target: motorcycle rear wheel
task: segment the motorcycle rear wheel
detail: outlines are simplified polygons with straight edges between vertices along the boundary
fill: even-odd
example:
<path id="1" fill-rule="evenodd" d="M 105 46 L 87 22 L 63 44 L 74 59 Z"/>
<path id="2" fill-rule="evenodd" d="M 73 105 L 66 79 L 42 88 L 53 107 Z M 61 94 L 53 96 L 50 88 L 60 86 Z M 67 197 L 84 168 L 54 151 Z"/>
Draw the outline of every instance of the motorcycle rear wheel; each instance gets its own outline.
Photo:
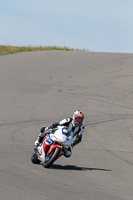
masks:
<path id="1" fill-rule="evenodd" d="M 54 162 L 57 158 L 60 152 L 60 149 L 59 148 L 55 148 L 53 152 L 52 151 L 52 156 L 51 154 L 46 156 L 46 158 L 43 164 L 43 165 L 45 168 L 49 168 Z"/>
<path id="2" fill-rule="evenodd" d="M 35 149 L 31 157 L 31 160 L 33 164 L 38 164 L 42 161 L 38 160 L 38 159 L 36 150 Z"/>

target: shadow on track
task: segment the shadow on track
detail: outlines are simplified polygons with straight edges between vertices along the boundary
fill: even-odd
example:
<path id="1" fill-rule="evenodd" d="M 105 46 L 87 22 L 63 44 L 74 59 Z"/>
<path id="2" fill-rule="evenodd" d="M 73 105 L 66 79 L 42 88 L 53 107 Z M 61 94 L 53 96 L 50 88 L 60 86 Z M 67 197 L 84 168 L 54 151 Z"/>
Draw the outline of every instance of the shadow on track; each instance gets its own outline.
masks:
<path id="1" fill-rule="evenodd" d="M 106 169 L 94 168 L 80 167 L 75 166 L 77 165 L 68 165 L 64 166 L 56 164 L 53 164 L 50 168 L 50 169 L 65 170 L 69 170 L 84 171 L 88 171 L 86 170 L 91 171 L 97 170 L 100 171 L 113 171 L 111 170 Z"/>

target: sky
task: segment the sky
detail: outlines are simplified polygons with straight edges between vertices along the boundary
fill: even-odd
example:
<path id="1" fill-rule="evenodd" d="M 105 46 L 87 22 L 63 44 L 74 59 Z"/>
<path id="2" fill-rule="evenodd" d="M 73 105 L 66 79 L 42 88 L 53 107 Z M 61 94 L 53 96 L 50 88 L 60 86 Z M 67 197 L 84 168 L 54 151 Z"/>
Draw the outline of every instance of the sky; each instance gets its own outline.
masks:
<path id="1" fill-rule="evenodd" d="M 27 46 L 53 46 L 73 48 L 85 49 L 91 52 L 103 52 L 126 53 L 133 53 L 133 0 L 20 0 L 0 0 L 0 45 Z"/>

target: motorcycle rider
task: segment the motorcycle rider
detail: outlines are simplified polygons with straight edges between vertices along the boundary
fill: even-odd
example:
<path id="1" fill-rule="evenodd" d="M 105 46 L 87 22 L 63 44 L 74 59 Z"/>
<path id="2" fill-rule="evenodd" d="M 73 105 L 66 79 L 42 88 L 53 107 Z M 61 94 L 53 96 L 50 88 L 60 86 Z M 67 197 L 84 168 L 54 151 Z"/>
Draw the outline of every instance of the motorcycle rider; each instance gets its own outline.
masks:
<path id="1" fill-rule="evenodd" d="M 76 145 L 80 143 L 82 139 L 82 133 L 83 133 L 85 128 L 83 124 L 84 116 L 83 112 L 80 110 L 78 110 L 73 113 L 73 117 L 71 118 L 66 118 L 60 121 L 61 122 L 56 122 L 52 123 L 49 127 L 43 127 L 40 129 L 40 133 L 36 141 L 35 142 L 35 146 L 37 146 L 41 143 L 43 139 L 46 135 L 47 134 L 50 134 L 50 129 L 54 130 L 57 126 L 64 126 L 68 127 L 68 130 L 73 132 L 73 138 L 76 137 L 73 141 L 71 145 L 72 148 Z M 52 140 L 49 135 L 45 140 L 45 152 L 49 145 L 53 142 Z M 69 157 L 71 156 L 71 150 L 70 146 L 64 155 L 64 156 Z"/>

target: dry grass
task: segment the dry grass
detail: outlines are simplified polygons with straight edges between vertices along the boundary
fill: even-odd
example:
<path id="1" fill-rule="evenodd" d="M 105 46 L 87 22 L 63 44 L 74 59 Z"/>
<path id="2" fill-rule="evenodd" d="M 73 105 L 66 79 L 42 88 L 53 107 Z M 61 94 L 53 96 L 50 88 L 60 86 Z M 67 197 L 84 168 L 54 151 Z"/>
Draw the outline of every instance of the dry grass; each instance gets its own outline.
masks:
<path id="1" fill-rule="evenodd" d="M 29 46 L 25 47 L 24 46 L 20 47 L 16 46 L 8 46 L 0 45 L 0 55 L 2 55 L 14 53 L 21 52 L 31 51 L 35 51 L 50 50 L 55 50 L 70 51 L 82 51 L 78 49 L 72 49 L 65 47 L 55 47 L 57 46 L 49 47 L 50 46 L 41 47 L 43 46 L 39 47 L 33 47 Z"/>

